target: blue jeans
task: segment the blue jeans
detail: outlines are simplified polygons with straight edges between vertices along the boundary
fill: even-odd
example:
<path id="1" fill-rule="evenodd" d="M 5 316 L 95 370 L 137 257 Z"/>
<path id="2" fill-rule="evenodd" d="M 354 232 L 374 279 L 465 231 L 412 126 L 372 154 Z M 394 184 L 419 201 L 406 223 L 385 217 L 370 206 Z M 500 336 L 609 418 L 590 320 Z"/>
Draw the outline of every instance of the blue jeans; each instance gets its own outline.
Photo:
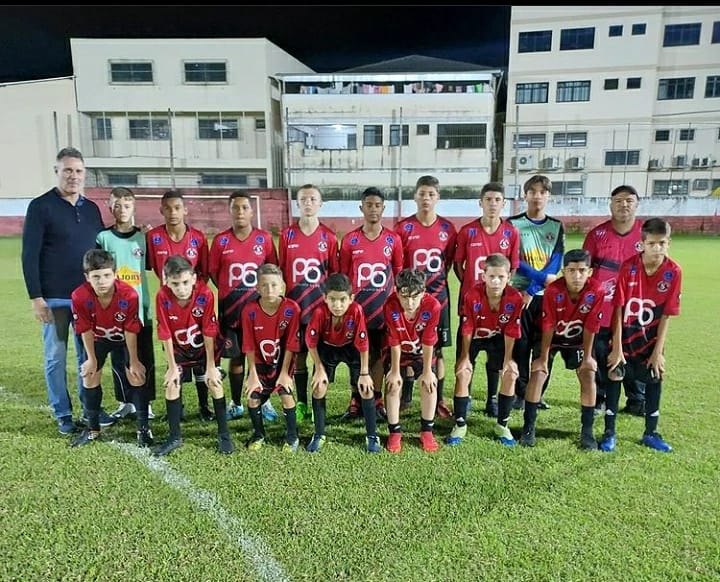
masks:
<path id="1" fill-rule="evenodd" d="M 43 324 L 43 337 L 45 364 L 45 376 L 47 387 L 49 403 L 56 419 L 72 415 L 72 404 L 68 390 L 67 381 L 67 358 L 68 338 L 72 322 L 71 299 L 45 299 L 52 312 L 53 316 L 53 322 Z M 72 334 L 74 338 L 77 355 L 78 381 L 78 397 L 82 403 L 82 379 L 80 375 L 80 366 L 86 358 L 85 352 L 80 337 L 75 335 L 73 330 Z"/>

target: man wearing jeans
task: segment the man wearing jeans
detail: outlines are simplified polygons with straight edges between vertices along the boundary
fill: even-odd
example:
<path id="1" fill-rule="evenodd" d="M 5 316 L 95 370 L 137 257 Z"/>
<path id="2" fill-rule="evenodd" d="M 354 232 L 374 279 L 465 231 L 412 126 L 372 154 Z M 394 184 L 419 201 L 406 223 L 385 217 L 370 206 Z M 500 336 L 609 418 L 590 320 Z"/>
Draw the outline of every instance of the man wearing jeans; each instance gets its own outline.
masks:
<path id="1" fill-rule="evenodd" d="M 49 402 L 61 434 L 72 434 L 76 429 L 72 416 L 72 404 L 68 390 L 66 365 L 69 330 L 72 321 L 70 296 L 73 290 L 84 282 L 82 257 L 86 251 L 95 247 L 96 234 L 104 227 L 98 205 L 83 196 L 85 169 L 82 154 L 76 148 L 64 148 L 57 154 L 55 167 L 57 186 L 31 201 L 28 207 L 23 228 L 22 257 L 23 274 L 35 317 L 42 323 L 46 380 Z M 74 336 L 78 370 L 84 359 L 84 351 L 78 336 Z M 83 386 L 78 372 L 78 394 Z"/>

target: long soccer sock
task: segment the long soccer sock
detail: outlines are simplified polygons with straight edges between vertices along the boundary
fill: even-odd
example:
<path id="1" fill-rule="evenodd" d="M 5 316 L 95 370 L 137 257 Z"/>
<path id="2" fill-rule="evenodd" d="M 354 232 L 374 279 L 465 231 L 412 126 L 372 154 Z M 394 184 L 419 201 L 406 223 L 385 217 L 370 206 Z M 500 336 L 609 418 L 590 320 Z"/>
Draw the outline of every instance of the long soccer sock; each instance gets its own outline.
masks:
<path id="1" fill-rule="evenodd" d="M 412 402 L 414 383 L 414 379 L 404 379 L 402 386 L 402 391 L 401 402 L 410 404 Z"/>
<path id="2" fill-rule="evenodd" d="M 485 366 L 486 368 L 487 384 L 488 390 L 487 397 L 487 401 L 497 394 L 499 384 L 500 372 L 495 369 L 491 369 L 487 362 Z"/>
<path id="3" fill-rule="evenodd" d="M 376 436 L 377 428 L 375 404 L 375 401 L 373 397 L 365 399 L 364 397 L 361 401 L 367 436 Z"/>
<path id="4" fill-rule="evenodd" d="M 428 420 L 421 418 L 421 432 L 432 432 L 434 427 L 434 420 Z"/>
<path id="5" fill-rule="evenodd" d="M 392 424 L 388 425 L 388 427 L 389 433 L 401 433 L 402 431 L 400 423 L 396 423 L 398 424 Z"/>
<path id="6" fill-rule="evenodd" d="M 297 401 L 302 403 L 307 404 L 308 394 L 307 395 L 308 373 L 307 369 L 302 371 L 296 371 L 294 375 L 296 393 L 297 397 Z"/>
<path id="7" fill-rule="evenodd" d="M 169 436 L 169 440 L 179 440 L 181 437 L 180 423 L 182 412 L 182 404 L 181 397 L 173 400 L 166 400 L 166 406 L 169 429 L 170 433 Z"/>
<path id="8" fill-rule="evenodd" d="M 470 398 L 468 396 L 464 397 L 456 396 L 454 398 L 454 406 L 455 420 L 456 424 L 460 427 L 465 426 L 467 422 L 466 415 L 467 417 L 467 410 Z"/>
<path id="9" fill-rule="evenodd" d="M 313 395 L 312 400 L 312 406 L 314 422 L 314 434 L 319 436 L 324 434 L 326 421 L 326 397 L 316 398 Z"/>
<path id="10" fill-rule="evenodd" d="M 581 408 L 581 430 L 583 434 L 587 434 L 592 435 L 593 431 L 594 415 L 594 406 L 584 406 L 584 404 Z"/>
<path id="11" fill-rule="evenodd" d="M 199 408 L 208 408 L 208 388 L 207 384 L 203 381 L 196 381 L 196 387 L 198 399 L 198 404 Z"/>
<path id="12" fill-rule="evenodd" d="M 265 438 L 265 434 L 262 413 L 261 406 L 259 401 L 257 401 L 258 404 L 259 405 L 253 408 L 248 406 L 248 413 L 250 417 L 253 429 L 254 436 Z"/>
<path id="13" fill-rule="evenodd" d="M 508 396 L 501 393 L 498 397 L 498 410 L 497 423 L 502 426 L 507 426 L 511 413 L 512 407 L 514 400 L 515 396 Z"/>
<path id="14" fill-rule="evenodd" d="M 225 435 L 229 434 L 228 429 L 227 420 L 225 412 L 226 408 L 226 401 L 224 396 L 218 398 L 213 398 L 213 407 L 216 420 L 218 428 L 218 435 Z"/>
<path id="15" fill-rule="evenodd" d="M 289 408 L 282 408 L 285 416 L 286 422 L 286 439 L 288 443 L 292 444 L 298 438 L 297 434 L 296 411 L 296 406 L 293 406 Z"/>
<path id="16" fill-rule="evenodd" d="M 442 379 L 438 379 L 437 386 L 437 403 L 441 402 L 443 399 L 444 382 L 445 380 L 443 377 Z"/>
<path id="17" fill-rule="evenodd" d="M 646 408 L 645 419 L 645 434 L 651 434 L 655 432 L 657 428 L 659 417 L 659 408 L 661 393 L 661 382 L 656 382 L 658 383 L 646 384 L 645 389 Z"/>
<path id="18" fill-rule="evenodd" d="M 616 423 L 619 405 L 621 383 L 617 381 L 607 383 L 605 398 L 605 403 L 606 407 L 605 414 L 605 433 L 615 434 L 616 430 Z"/>
<path id="19" fill-rule="evenodd" d="M 91 389 L 83 388 L 85 398 L 84 398 L 89 430 L 98 432 L 100 429 L 99 418 L 102 395 L 102 387 L 100 386 Z"/>
<path id="20" fill-rule="evenodd" d="M 133 387 L 131 390 L 131 398 L 136 411 L 136 425 L 138 430 L 142 430 L 147 429 L 149 425 L 148 412 L 148 401 L 146 389 L 145 387 Z"/>
<path id="21" fill-rule="evenodd" d="M 524 414 L 524 423 L 523 430 L 529 430 L 535 427 L 536 419 L 537 415 L 538 403 L 525 401 Z"/>
<path id="22" fill-rule="evenodd" d="M 231 396 L 234 404 L 237 405 L 241 404 L 243 401 L 243 374 L 230 372 L 229 377 Z"/>

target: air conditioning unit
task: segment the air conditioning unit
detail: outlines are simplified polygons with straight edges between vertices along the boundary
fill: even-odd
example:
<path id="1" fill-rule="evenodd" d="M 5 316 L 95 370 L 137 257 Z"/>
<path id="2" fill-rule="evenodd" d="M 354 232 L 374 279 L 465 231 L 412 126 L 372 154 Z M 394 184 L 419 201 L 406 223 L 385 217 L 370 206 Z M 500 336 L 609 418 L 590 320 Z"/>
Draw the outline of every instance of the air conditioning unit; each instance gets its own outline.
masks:
<path id="1" fill-rule="evenodd" d="M 571 170 L 580 170 L 584 169 L 585 165 L 585 156 L 576 156 L 568 158 L 567 163 L 567 168 Z"/>
<path id="2" fill-rule="evenodd" d="M 687 156 L 685 155 L 677 155 L 672 158 L 672 166 L 676 168 L 683 168 L 687 166 Z"/>
<path id="3" fill-rule="evenodd" d="M 560 169 L 560 158 L 557 156 L 551 156 L 543 159 L 542 164 L 542 170 L 556 170 Z"/>
<path id="4" fill-rule="evenodd" d="M 649 160 L 648 166 L 648 170 L 658 170 L 662 168 L 662 163 L 660 159 L 656 158 L 653 158 Z"/>
<path id="5" fill-rule="evenodd" d="M 691 161 L 691 167 L 695 169 L 700 168 L 701 166 L 701 159 L 698 157 L 693 157 Z"/>
<path id="6" fill-rule="evenodd" d="M 518 155 L 517 157 L 513 158 L 515 166 L 519 170 L 533 170 L 535 166 L 534 165 L 534 157 L 531 153 L 526 155 Z"/>

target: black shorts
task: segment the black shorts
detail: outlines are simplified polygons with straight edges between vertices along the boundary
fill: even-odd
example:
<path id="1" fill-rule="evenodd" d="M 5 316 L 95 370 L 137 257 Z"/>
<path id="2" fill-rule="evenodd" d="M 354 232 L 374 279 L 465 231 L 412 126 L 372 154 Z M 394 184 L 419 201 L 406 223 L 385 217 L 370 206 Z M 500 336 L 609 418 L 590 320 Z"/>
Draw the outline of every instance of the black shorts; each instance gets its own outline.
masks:
<path id="1" fill-rule="evenodd" d="M 335 371 L 338 364 L 343 363 L 347 364 L 350 374 L 350 387 L 357 388 L 360 371 L 360 354 L 357 348 L 352 344 L 347 344 L 341 347 L 331 346 L 321 341 L 317 347 L 319 356 L 327 374 L 329 383 L 333 383 L 335 379 Z"/>
<path id="2" fill-rule="evenodd" d="M 272 365 L 255 363 L 255 366 L 261 386 L 260 391 L 255 391 L 249 396 L 252 398 L 259 398 L 261 404 L 268 400 L 270 396 L 274 393 L 282 394 L 287 387 L 283 387 L 277 384 L 280 374 L 281 369 L 279 365 Z M 289 371 L 291 378 L 293 374 L 292 365 Z M 281 356 L 280 361 L 283 361 Z"/>
<path id="3" fill-rule="evenodd" d="M 650 369 L 647 365 L 647 357 L 626 357 L 625 372 L 625 379 L 646 384 L 657 384 L 662 380 L 653 376 Z"/>
<path id="4" fill-rule="evenodd" d="M 242 352 L 242 343 L 243 339 L 242 332 L 242 328 L 225 326 L 221 322 L 220 329 L 220 333 L 217 341 L 222 343 L 221 357 L 234 359 L 241 358 L 244 360 L 244 355 Z"/>
<path id="5" fill-rule="evenodd" d="M 505 356 L 505 346 L 504 335 L 499 334 L 490 338 L 476 339 L 471 340 L 469 351 L 469 359 L 474 368 L 477 357 L 481 351 L 487 352 L 487 366 L 490 370 L 494 370 L 498 371 L 502 370 Z"/>
<path id="6" fill-rule="evenodd" d="M 370 366 L 372 367 L 373 363 L 381 359 L 383 355 L 382 353 L 384 340 L 386 333 L 386 329 L 368 329 L 369 357 Z"/>
<path id="7" fill-rule="evenodd" d="M 452 346 L 452 340 L 450 326 L 450 307 L 449 302 L 441 309 L 437 330 L 438 336 L 438 341 L 435 345 L 437 354 L 439 354 L 441 349 L 444 347 L 448 347 Z"/>
<path id="8" fill-rule="evenodd" d="M 206 365 L 204 364 L 199 364 L 195 363 L 195 364 L 180 365 L 181 369 L 181 384 L 192 382 L 194 377 L 196 382 L 201 381 L 205 381 Z"/>
<path id="9" fill-rule="evenodd" d="M 577 370 L 582 363 L 584 356 L 584 351 L 581 345 L 576 347 L 554 347 L 549 350 L 549 361 L 552 361 L 557 353 L 559 352 L 565 363 L 565 368 L 569 370 Z M 533 350 L 533 359 L 535 359 L 540 352 L 540 347 L 538 343 Z"/>
<path id="10" fill-rule="evenodd" d="M 402 379 L 417 379 L 422 374 L 423 368 L 423 364 L 422 357 L 414 358 L 409 360 L 404 358 L 401 355 L 400 372 Z M 385 376 L 389 373 L 391 366 L 391 353 L 388 347 L 383 353 L 383 363 Z M 436 361 L 434 360 L 431 367 L 432 371 L 436 374 Z M 411 370 L 412 374 L 408 374 L 408 368 Z"/>
<path id="11" fill-rule="evenodd" d="M 298 353 L 307 353 L 308 351 L 307 345 L 305 341 L 305 335 L 307 327 L 307 324 L 299 324 L 299 338 L 300 348 Z"/>
<path id="12" fill-rule="evenodd" d="M 125 369 L 129 361 L 129 357 L 125 342 L 112 342 L 100 340 L 94 342 L 95 356 L 97 364 L 97 370 L 102 370 L 108 355 L 112 354 L 111 361 L 111 369 L 114 379 L 123 396 L 127 398 L 124 402 L 130 402 L 131 400 L 129 389 L 134 387 L 128 381 Z"/>

